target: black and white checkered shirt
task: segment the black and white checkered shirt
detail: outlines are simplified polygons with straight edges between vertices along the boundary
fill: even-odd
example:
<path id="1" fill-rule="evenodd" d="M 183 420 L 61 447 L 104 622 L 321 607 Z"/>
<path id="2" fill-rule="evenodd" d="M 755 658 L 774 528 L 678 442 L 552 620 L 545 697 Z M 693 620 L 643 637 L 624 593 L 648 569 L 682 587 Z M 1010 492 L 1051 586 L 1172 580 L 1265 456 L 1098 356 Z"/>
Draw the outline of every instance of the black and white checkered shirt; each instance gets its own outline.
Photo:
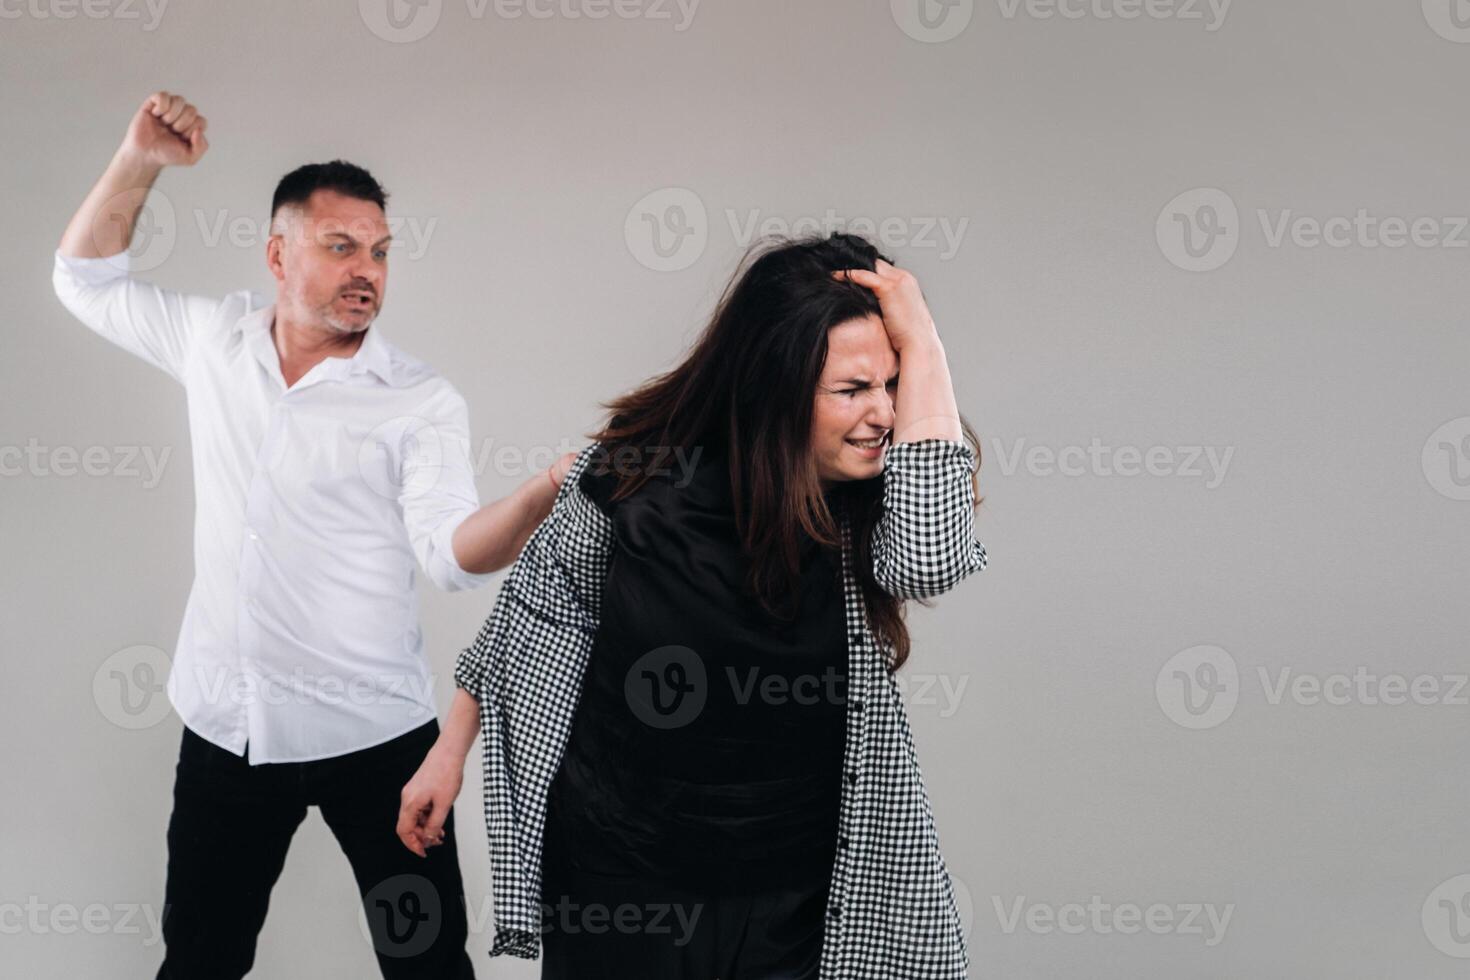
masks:
<path id="1" fill-rule="evenodd" d="M 489 953 L 535 958 L 539 953 L 543 829 L 548 791 L 567 742 L 590 648 L 599 625 L 600 601 L 614 542 L 611 521 L 579 487 L 580 477 L 600 448 L 594 444 L 580 453 L 557 494 L 551 515 L 534 532 L 512 568 L 481 631 L 456 662 L 455 682 L 479 700 L 483 739 L 484 807 L 492 865 L 496 936 Z M 965 940 L 899 689 L 885 668 L 885 652 L 867 625 L 845 516 L 841 519 L 845 605 L 850 647 L 844 766 L 836 859 L 829 893 L 820 968 L 820 980 L 965 980 L 968 960 Z M 974 538 L 973 451 L 962 443 L 930 439 L 889 446 L 884 461 L 884 510 L 873 536 L 874 573 L 881 588 L 904 599 L 939 595 L 987 563 L 985 547 Z"/>

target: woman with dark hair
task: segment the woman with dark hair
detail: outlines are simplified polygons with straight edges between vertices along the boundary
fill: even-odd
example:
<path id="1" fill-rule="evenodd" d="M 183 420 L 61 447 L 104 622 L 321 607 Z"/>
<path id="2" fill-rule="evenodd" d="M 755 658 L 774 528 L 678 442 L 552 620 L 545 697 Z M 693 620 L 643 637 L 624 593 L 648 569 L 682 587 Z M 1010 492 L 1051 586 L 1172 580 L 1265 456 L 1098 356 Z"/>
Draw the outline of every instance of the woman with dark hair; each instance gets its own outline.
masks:
<path id="1" fill-rule="evenodd" d="M 567 473 L 551 515 L 527 543 L 478 638 L 459 658 L 445 749 L 424 782 L 457 785 L 476 712 L 485 738 L 486 818 L 493 858 L 497 953 L 534 957 L 544 938 L 543 978 L 964 978 L 966 947 L 901 699 L 891 675 L 910 655 L 903 601 L 938 595 L 987 562 L 973 529 L 979 444 L 957 409 L 944 351 L 917 282 L 857 236 L 835 235 L 768 246 L 732 281 L 705 332 L 678 366 L 609 404 L 610 418 Z M 419 851 L 436 838 L 436 802 L 400 825 L 406 844 Z"/>

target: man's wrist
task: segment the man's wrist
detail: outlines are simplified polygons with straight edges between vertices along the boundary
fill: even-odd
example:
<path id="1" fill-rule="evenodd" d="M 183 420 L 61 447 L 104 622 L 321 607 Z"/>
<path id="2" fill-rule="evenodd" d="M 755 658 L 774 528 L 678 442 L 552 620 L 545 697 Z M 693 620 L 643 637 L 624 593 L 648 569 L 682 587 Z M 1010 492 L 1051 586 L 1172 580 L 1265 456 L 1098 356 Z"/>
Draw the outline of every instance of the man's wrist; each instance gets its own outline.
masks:
<path id="1" fill-rule="evenodd" d="M 151 187 L 163 170 L 163 165 L 149 159 L 142 153 L 124 144 L 116 151 L 111 165 L 114 172 L 129 187 Z"/>

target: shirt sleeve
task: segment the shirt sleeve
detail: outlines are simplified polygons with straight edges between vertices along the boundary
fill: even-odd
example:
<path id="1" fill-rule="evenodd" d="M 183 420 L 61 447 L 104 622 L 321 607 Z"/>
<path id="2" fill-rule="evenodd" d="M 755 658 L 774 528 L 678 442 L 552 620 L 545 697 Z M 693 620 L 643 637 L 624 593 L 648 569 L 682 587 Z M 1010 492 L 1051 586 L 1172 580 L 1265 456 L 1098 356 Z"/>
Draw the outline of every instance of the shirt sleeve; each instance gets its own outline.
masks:
<path id="1" fill-rule="evenodd" d="M 975 539 L 973 474 L 979 463 L 972 449 L 966 443 L 936 438 L 892 445 L 886 452 L 884 466 L 883 512 L 874 529 L 872 549 L 875 579 L 884 591 L 901 598 L 922 598 L 943 594 L 968 575 L 987 566 L 987 553 L 982 543 Z"/>
<path id="2" fill-rule="evenodd" d="M 421 417 L 406 420 L 400 443 L 401 458 L 399 499 L 412 548 L 426 575 L 436 587 L 450 592 L 475 588 L 489 581 L 495 573 L 473 574 L 464 570 L 455 557 L 451 540 L 461 522 L 480 507 L 471 460 L 467 405 L 462 397 L 451 388 L 435 398 L 436 406 L 421 410 Z"/>
<path id="3" fill-rule="evenodd" d="M 91 330 L 183 383 L 185 366 L 198 333 L 216 313 L 224 300 L 169 291 L 130 275 L 130 261 L 127 251 L 103 258 L 77 258 L 63 255 L 56 251 L 53 270 L 53 289 L 64 306 Z"/>

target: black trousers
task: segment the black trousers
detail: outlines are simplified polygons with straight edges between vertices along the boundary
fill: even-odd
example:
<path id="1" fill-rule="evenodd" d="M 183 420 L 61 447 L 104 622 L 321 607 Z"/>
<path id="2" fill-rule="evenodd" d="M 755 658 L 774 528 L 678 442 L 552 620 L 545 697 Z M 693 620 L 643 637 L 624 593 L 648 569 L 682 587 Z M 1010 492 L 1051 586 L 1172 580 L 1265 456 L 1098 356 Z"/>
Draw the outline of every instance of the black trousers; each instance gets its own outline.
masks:
<path id="1" fill-rule="evenodd" d="M 579 869 L 548 834 L 543 861 L 542 914 L 542 980 L 814 980 L 818 978 L 830 869 L 817 874 L 805 873 L 755 893 L 731 894 Z"/>
<path id="2" fill-rule="evenodd" d="M 250 971 L 273 885 L 280 874 L 292 836 L 310 806 L 318 806 L 352 867 L 382 977 L 392 980 L 473 980 L 473 969 L 465 950 L 467 922 L 452 813 L 445 824 L 443 843 L 421 858 L 406 849 L 395 833 L 402 788 L 419 766 L 438 735 L 437 719 L 379 746 L 320 761 L 253 765 L 184 728 L 176 774 L 173 809 L 167 833 L 168 857 L 163 933 L 167 951 L 157 980 L 236 980 Z"/>

